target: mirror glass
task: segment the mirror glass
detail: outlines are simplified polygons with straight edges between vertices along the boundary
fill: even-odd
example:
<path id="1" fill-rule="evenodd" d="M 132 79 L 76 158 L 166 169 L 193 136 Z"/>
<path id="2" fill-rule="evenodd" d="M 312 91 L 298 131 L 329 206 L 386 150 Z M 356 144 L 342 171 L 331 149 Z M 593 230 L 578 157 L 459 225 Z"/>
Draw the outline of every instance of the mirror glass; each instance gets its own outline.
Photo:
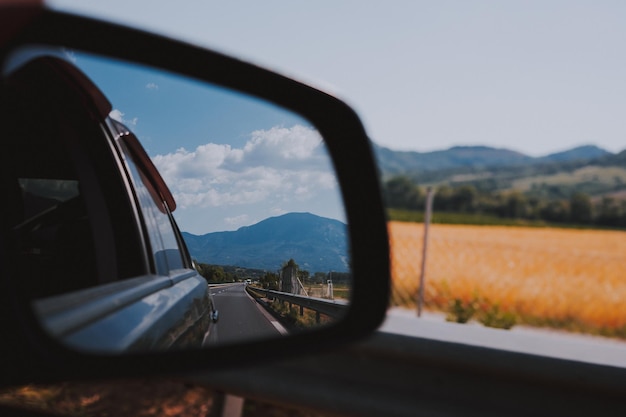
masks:
<path id="1" fill-rule="evenodd" d="M 12 93 L 11 118 L 19 141 L 3 158 L 8 167 L 3 175 L 12 188 L 15 216 L 9 227 L 16 243 L 12 249 L 23 292 L 29 297 L 45 331 L 76 349 L 109 353 L 231 344 L 289 335 L 323 326 L 340 319 L 349 303 L 351 282 L 349 240 L 340 188 L 323 138 L 310 122 L 291 111 L 236 91 L 137 65 L 69 50 L 51 51 L 33 47 L 17 52 L 2 74 Z M 163 187 L 154 166 L 168 187 Z"/>

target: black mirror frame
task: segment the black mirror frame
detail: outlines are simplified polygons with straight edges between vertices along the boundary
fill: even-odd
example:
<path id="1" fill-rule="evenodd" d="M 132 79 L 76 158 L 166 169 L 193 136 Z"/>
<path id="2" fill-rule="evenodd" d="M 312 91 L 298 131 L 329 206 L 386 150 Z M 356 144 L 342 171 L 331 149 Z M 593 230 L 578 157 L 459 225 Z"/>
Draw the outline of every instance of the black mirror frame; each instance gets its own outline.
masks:
<path id="1" fill-rule="evenodd" d="M 18 337 L 12 343 L 4 344 L 0 358 L 0 384 L 55 381 L 62 379 L 118 377 L 181 372 L 205 369 L 222 369 L 251 362 L 316 351 L 363 337 L 376 329 L 385 317 L 389 292 L 390 261 L 386 219 L 371 145 L 357 116 L 349 106 L 332 96 L 288 78 L 239 60 L 208 50 L 156 35 L 112 24 L 26 5 L 13 7 L 9 12 L 26 17 L 27 23 L 14 30 L 11 41 L 0 38 L 0 59 L 3 65 L 10 52 L 24 45 L 62 46 L 153 67 L 199 80 L 224 86 L 274 103 L 301 115 L 315 125 L 326 141 L 341 186 L 349 227 L 354 282 L 350 307 L 344 319 L 334 325 L 308 333 L 297 334 L 287 338 L 200 350 L 106 356 L 72 351 L 52 339 L 41 330 L 28 303 L 16 297 L 7 272 L 0 267 L 0 314 L 4 316 L 0 321 L 10 327 Z M 0 239 L 0 266 L 4 254 Z"/>

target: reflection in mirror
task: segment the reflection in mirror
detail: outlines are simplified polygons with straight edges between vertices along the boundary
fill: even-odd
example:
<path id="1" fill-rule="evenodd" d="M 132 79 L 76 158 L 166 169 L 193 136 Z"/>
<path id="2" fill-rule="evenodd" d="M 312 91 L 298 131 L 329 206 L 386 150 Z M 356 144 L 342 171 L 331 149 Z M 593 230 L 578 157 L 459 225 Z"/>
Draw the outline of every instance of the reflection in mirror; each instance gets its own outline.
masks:
<path id="1" fill-rule="evenodd" d="M 45 330 L 73 348 L 106 353 L 230 344 L 282 336 L 330 324 L 343 316 L 349 301 L 351 278 L 346 220 L 339 186 L 323 139 L 309 121 L 288 110 L 237 92 L 143 67 L 74 51 L 43 57 L 41 49 L 31 48 L 18 52 L 3 74 L 11 91 L 13 125 L 27 127 L 11 133 L 19 137 L 11 155 L 2 155 L 7 167 L 6 181 L 15 187 L 15 216 L 10 227 L 16 242 L 12 249 L 19 276 L 22 290 L 31 300 Z"/>

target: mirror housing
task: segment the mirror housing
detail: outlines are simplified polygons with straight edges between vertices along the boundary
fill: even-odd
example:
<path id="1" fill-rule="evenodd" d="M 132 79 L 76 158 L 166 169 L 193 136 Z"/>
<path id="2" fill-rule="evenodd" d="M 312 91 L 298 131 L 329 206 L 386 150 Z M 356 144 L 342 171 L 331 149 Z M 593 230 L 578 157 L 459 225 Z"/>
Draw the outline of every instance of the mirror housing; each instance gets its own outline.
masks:
<path id="1" fill-rule="evenodd" d="M 255 358 L 277 359 L 331 347 L 363 337 L 376 329 L 385 316 L 389 291 L 389 253 L 386 221 L 371 144 L 357 116 L 349 106 L 332 96 L 291 79 L 225 55 L 163 37 L 111 24 L 43 9 L 38 5 L 3 6 L 0 21 L 3 29 L 0 35 L 0 59 L 3 69 L 11 52 L 24 45 L 70 48 L 156 68 L 203 82 L 209 82 L 262 99 L 294 112 L 310 121 L 324 138 L 336 172 L 344 201 L 351 247 L 353 282 L 350 305 L 343 318 L 331 326 L 275 340 L 259 341 L 215 348 L 112 356 L 78 352 L 59 343 L 43 331 L 27 299 L 21 296 L 5 261 L 8 235 L 3 227 L 0 237 L 0 315 L 5 332 L 0 359 L 0 384 L 14 384 L 22 382 L 44 382 L 64 379 L 113 377 L 196 370 L 203 368 L 222 369 L 255 361 Z M 217 312 L 212 312 L 211 320 L 217 322 Z"/>

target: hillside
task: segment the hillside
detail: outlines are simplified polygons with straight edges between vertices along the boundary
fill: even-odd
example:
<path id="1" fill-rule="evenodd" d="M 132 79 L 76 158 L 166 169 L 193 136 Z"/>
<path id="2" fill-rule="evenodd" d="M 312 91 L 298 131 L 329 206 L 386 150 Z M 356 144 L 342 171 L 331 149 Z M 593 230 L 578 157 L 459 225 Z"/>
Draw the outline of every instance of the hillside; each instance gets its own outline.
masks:
<path id="1" fill-rule="evenodd" d="M 516 165 L 530 162 L 532 158 L 517 152 L 505 149 L 493 148 L 482 146 L 458 146 L 446 150 L 427 152 L 397 151 L 375 145 L 375 154 L 380 167 L 384 174 L 397 174 L 418 171 L 430 171 L 455 168 L 498 166 L 514 164 Z"/>
<path id="2" fill-rule="evenodd" d="M 577 147 L 561 152 L 555 153 L 542 157 L 536 158 L 536 162 L 564 162 L 597 159 L 608 155 L 612 155 L 611 153 L 594 145 L 586 145 Z"/>
<path id="3" fill-rule="evenodd" d="M 505 168 L 526 167 L 530 166 L 588 161 L 614 155 L 609 152 L 594 145 L 587 145 L 539 157 L 533 157 L 514 151 L 502 148 L 495 148 L 484 146 L 458 146 L 445 150 L 426 152 L 395 151 L 374 144 L 374 149 L 377 160 L 384 176 L 403 174 L 420 174 L 445 171 L 456 172 L 471 172 L 482 171 L 488 168 Z"/>
<path id="4" fill-rule="evenodd" d="M 336 220 L 321 217 L 308 213 L 289 213 L 281 216 L 269 218 L 250 226 L 243 227 L 235 231 L 217 232 L 199 236 L 184 232 L 183 237 L 193 258 L 202 263 L 221 265 L 229 265 L 274 271 L 291 258 L 303 269 L 312 273 L 333 271 L 348 272 L 348 246 L 346 225 Z"/>
<path id="5" fill-rule="evenodd" d="M 470 185 L 483 192 L 517 190 L 536 197 L 559 198 L 569 197 L 573 192 L 579 191 L 595 197 L 620 195 L 626 191 L 626 150 L 615 155 L 594 145 L 586 145 L 539 157 L 530 157 L 509 150 L 484 147 L 455 147 L 447 150 L 427 153 L 409 152 L 397 152 L 382 148 L 378 148 L 384 178 L 400 175 L 407 176 L 418 185 L 448 185 L 454 187 Z M 415 165 L 426 156 L 433 157 L 427 164 Z M 384 166 L 396 168 L 385 170 Z"/>

